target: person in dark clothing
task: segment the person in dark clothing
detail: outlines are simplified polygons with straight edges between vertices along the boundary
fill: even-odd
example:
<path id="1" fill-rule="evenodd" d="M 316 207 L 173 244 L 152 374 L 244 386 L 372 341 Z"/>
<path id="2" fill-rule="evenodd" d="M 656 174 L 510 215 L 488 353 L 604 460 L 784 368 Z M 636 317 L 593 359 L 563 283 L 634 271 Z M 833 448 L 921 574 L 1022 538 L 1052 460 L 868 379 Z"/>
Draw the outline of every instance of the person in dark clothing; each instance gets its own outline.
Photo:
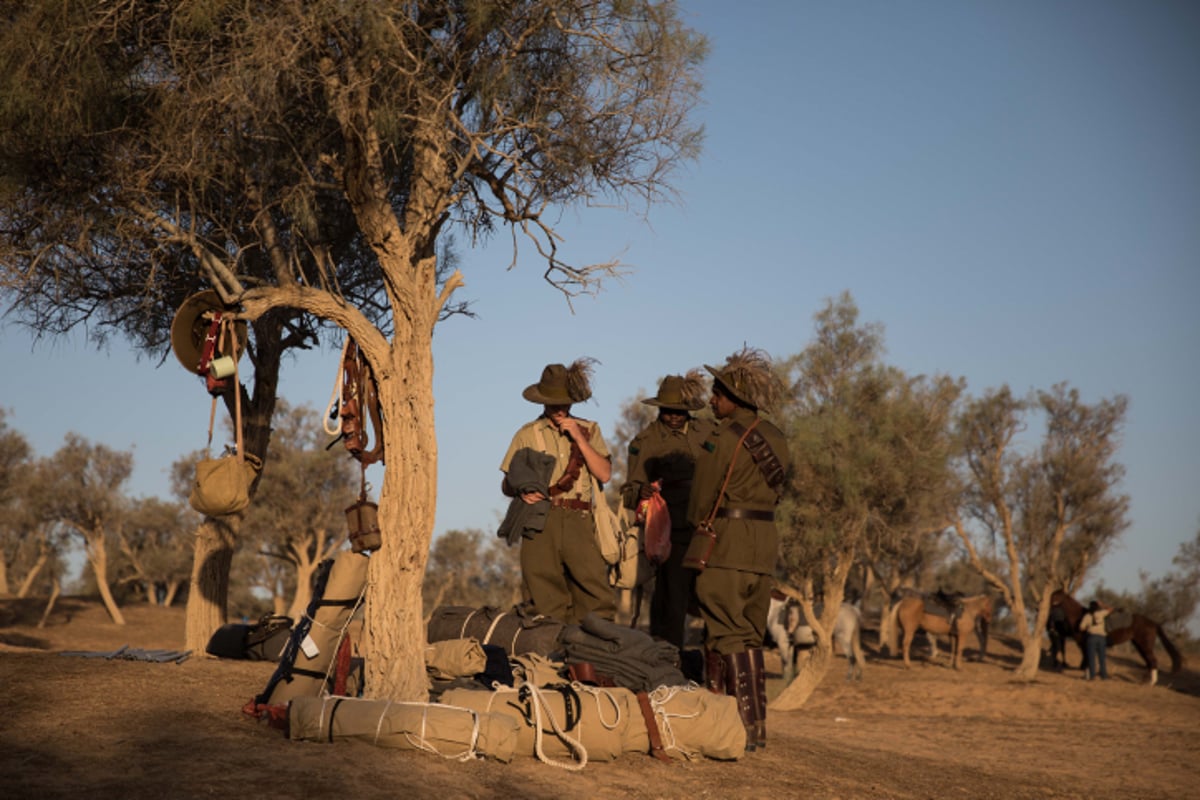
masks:
<path id="1" fill-rule="evenodd" d="M 687 610 L 690 605 L 695 572 L 683 567 L 683 559 L 693 531 L 686 517 L 696 461 L 713 426 L 712 420 L 694 418 L 691 412 L 704 407 L 704 384 L 700 370 L 693 370 L 685 376 L 669 375 L 663 379 L 655 397 L 644 399 L 641 403 L 658 408 L 658 417 L 638 433 L 629 443 L 627 481 L 622 488 L 622 501 L 627 508 L 635 510 L 640 502 L 660 492 L 671 521 L 670 554 L 666 561 L 656 567 L 650 615 L 650 635 L 667 640 L 682 650 L 685 644 Z"/>

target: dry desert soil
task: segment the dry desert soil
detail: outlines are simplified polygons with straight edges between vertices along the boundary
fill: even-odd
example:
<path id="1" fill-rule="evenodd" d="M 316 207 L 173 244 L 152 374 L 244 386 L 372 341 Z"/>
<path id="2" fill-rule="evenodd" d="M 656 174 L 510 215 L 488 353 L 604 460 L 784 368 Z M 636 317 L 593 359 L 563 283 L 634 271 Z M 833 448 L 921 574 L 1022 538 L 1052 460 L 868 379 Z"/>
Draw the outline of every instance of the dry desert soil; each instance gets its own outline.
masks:
<path id="1" fill-rule="evenodd" d="M 116 627 L 94 601 L 61 598 L 44 627 L 37 627 L 42 603 L 0 599 L 0 679 L 5 704 L 0 719 L 0 798 L 146 799 L 183 798 L 509 798 L 1003 798 L 1200 798 L 1200 674 L 1190 669 L 1161 675 L 1158 687 L 1143 686 L 1144 673 L 1134 653 L 1123 646 L 1109 653 L 1113 680 L 1087 683 L 1078 670 L 1043 671 L 1034 683 L 1012 680 L 1017 651 L 1005 637 L 994 637 L 987 660 L 956 671 L 920 660 L 908 671 L 896 660 L 874 657 L 869 635 L 865 679 L 846 683 L 841 659 L 809 702 L 799 711 L 768 715 L 769 747 L 738 760 L 664 763 L 636 754 L 571 773 L 520 755 L 510 763 L 482 760 L 461 763 L 423 752 L 385 749 L 358 742 L 298 743 L 241 714 L 242 705 L 263 689 L 275 665 L 194 655 L 179 664 L 66 656 L 67 651 L 104 652 L 119 648 L 182 649 L 183 610 L 135 605 L 124 609 L 128 624 Z"/>

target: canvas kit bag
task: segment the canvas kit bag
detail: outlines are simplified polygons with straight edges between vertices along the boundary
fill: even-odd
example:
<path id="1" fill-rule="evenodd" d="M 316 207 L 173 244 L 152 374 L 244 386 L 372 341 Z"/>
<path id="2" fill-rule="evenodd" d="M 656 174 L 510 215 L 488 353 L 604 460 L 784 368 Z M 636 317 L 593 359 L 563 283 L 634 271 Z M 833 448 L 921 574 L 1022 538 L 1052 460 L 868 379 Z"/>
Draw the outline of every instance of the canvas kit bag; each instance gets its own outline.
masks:
<path id="1" fill-rule="evenodd" d="M 618 502 L 616 512 L 610 506 L 598 481 L 593 474 L 591 480 L 595 534 L 597 545 L 604 561 L 609 567 L 609 583 L 617 589 L 633 589 L 639 582 L 639 560 L 641 556 L 641 540 L 639 527 L 622 502 Z"/>
<path id="2" fill-rule="evenodd" d="M 261 661 L 279 661 L 283 651 L 290 637 L 293 620 L 288 616 L 266 614 L 255 624 L 227 624 L 220 627 L 212 636 L 206 647 L 206 653 L 221 658 Z"/>
<path id="3" fill-rule="evenodd" d="M 318 568 L 313 596 L 303 617 L 297 622 L 285 647 L 278 666 L 263 692 L 251 701 L 254 706 L 280 706 L 297 697 L 319 695 L 327 691 L 347 690 L 336 685 L 338 670 L 350 670 L 349 660 L 349 642 L 347 631 L 352 617 L 364 598 L 369 557 L 343 550 L 333 559 L 324 561 Z M 357 687 L 353 687 L 348 693 L 357 693 Z"/>
<path id="4" fill-rule="evenodd" d="M 229 327 L 222 321 L 220 312 L 216 312 L 205 344 L 200 366 L 203 371 L 209 372 L 210 385 L 214 386 L 205 457 L 196 464 L 194 482 L 188 503 L 198 512 L 207 516 L 221 516 L 240 512 L 249 506 L 250 488 L 261 470 L 262 462 L 257 457 L 244 452 L 242 433 L 241 388 L 237 375 L 238 354 L 219 360 L 231 363 L 235 413 L 234 417 L 235 453 L 216 458 L 209 457 L 218 395 L 228 387 L 222 379 L 213 383 L 213 371 L 216 367 L 212 358 L 218 337 L 226 348 L 233 345 L 223 343 L 230 338 Z"/>

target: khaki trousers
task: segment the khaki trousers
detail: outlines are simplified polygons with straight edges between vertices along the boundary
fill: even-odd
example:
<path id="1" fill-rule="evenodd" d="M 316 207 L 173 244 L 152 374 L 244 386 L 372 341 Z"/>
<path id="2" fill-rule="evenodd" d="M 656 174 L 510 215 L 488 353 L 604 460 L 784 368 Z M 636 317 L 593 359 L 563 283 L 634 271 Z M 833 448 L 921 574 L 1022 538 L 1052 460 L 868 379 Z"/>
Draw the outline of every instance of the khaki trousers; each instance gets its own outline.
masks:
<path id="1" fill-rule="evenodd" d="M 577 623 L 591 611 L 609 621 L 614 620 L 616 609 L 615 593 L 608 580 L 608 569 L 597 546 L 591 512 L 552 507 L 547 514 L 544 529 L 532 538 L 522 540 L 520 558 L 524 584 L 536 613 L 568 623 Z"/>
<path id="2" fill-rule="evenodd" d="M 696 576 L 695 590 L 699 609 L 706 628 L 706 648 L 724 655 L 730 655 L 762 646 L 765 633 L 773 580 L 770 576 L 749 572 L 710 566 Z"/>

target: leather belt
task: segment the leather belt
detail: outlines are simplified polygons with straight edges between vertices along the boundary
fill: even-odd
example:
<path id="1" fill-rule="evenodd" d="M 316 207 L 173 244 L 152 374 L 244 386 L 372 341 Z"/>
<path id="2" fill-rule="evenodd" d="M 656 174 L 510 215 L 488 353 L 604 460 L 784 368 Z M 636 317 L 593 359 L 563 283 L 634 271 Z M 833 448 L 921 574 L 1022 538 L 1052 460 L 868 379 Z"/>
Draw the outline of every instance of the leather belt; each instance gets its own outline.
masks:
<path id="1" fill-rule="evenodd" d="M 573 510 L 584 511 L 590 511 L 592 507 L 591 501 L 574 498 L 568 498 L 556 497 L 551 499 L 552 506 Z"/>
<path id="2" fill-rule="evenodd" d="M 772 510 L 766 510 L 735 508 L 721 508 L 716 512 L 716 517 L 730 519 L 739 519 L 757 521 L 774 521 L 776 513 Z"/>

